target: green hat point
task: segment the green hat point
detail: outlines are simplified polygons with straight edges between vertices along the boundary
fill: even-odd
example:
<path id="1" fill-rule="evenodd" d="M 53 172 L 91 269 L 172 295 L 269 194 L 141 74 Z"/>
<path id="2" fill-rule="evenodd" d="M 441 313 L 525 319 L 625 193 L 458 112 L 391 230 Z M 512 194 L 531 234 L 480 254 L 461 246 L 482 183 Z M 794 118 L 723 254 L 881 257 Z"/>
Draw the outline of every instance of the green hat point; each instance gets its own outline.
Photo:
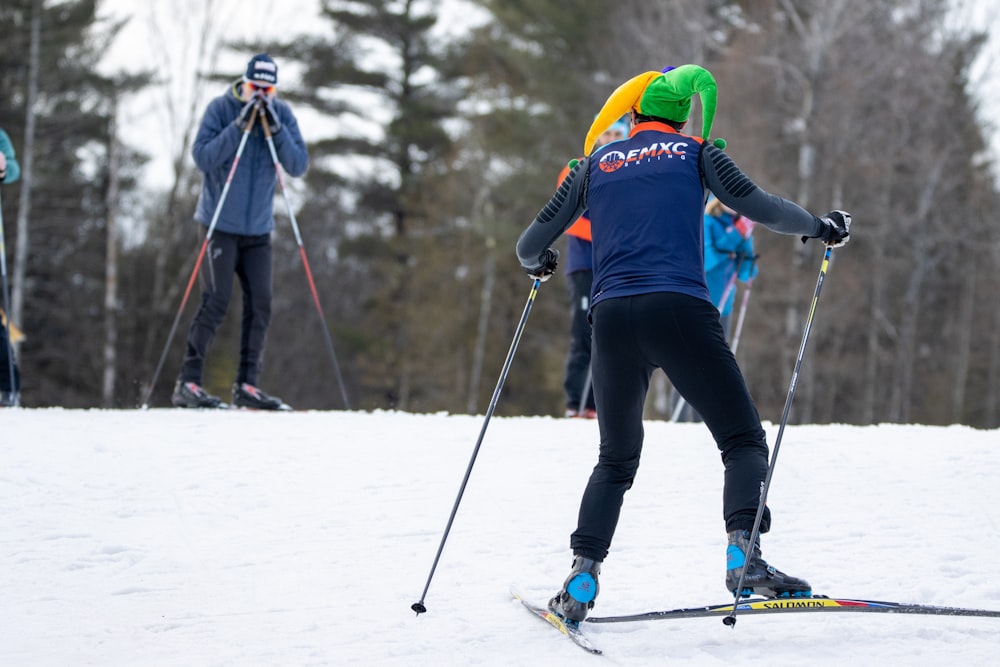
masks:
<path id="1" fill-rule="evenodd" d="M 707 70 L 697 65 L 687 64 L 667 71 L 651 81 L 640 98 L 638 109 L 641 114 L 658 117 L 677 122 L 687 122 L 691 109 L 691 99 L 696 93 L 700 96 L 703 115 L 702 138 L 708 140 L 714 119 L 717 103 L 717 86 L 713 75 Z M 725 141 L 717 139 L 715 143 L 720 149 L 724 147 Z M 724 145 L 718 146 L 719 141 Z"/>

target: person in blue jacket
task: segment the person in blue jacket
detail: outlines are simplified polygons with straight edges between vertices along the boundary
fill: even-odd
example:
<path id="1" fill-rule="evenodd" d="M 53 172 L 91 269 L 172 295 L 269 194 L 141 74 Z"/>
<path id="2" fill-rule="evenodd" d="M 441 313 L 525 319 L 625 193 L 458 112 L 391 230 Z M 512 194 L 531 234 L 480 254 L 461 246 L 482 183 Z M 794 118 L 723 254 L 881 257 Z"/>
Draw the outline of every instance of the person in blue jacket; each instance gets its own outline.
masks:
<path id="1" fill-rule="evenodd" d="M 194 219 L 203 226 L 203 236 L 214 218 L 244 131 L 249 134 L 210 238 L 202 271 L 203 299 L 188 332 L 186 352 L 171 401 L 177 407 L 223 407 L 223 401 L 204 390 L 202 374 L 207 351 L 227 311 L 236 275 L 244 293 L 239 364 L 232 392 L 234 405 L 260 409 L 287 409 L 281 399 L 269 395 L 257 387 L 271 314 L 272 286 L 272 264 L 273 198 L 278 177 L 262 124 L 267 123 L 280 165 L 290 176 L 302 176 L 308 167 L 308 152 L 291 107 L 277 96 L 278 66 L 267 53 L 252 56 L 242 78 L 233 83 L 225 93 L 210 102 L 201 121 L 192 149 L 195 163 L 203 173 L 203 184 Z"/>
<path id="2" fill-rule="evenodd" d="M 0 407 L 13 407 L 19 405 L 20 395 L 20 372 L 12 351 L 12 336 L 13 324 L 7 322 L 7 318 L 0 303 Z M 6 184 L 16 182 L 20 176 L 20 168 L 13 145 L 5 131 L 0 128 L 0 183 Z"/>
<path id="3" fill-rule="evenodd" d="M 704 272 L 703 217 L 707 194 L 713 193 L 728 206 L 776 232 L 820 239 L 829 246 L 841 246 L 849 240 L 850 214 L 834 210 L 819 218 L 789 201 L 762 190 L 723 151 L 724 141 L 709 142 L 718 91 L 712 73 L 693 64 L 645 73 L 625 82 L 611 95 L 589 131 L 581 160 L 520 236 L 516 250 L 521 267 L 534 279 L 545 280 L 556 270 L 558 253 L 550 246 L 585 209 L 589 212 L 593 242 L 594 278 L 590 312 L 593 329 L 592 369 L 600 437 L 599 455 L 581 499 L 576 529 L 569 538 L 574 560 L 561 590 L 549 601 L 549 609 L 573 625 L 585 619 L 598 596 L 600 567 L 608 554 L 626 492 L 634 484 L 643 445 L 643 411 L 651 374 L 659 367 L 704 420 L 719 449 L 724 466 L 722 516 L 727 536 L 725 585 L 734 595 L 809 596 L 810 583 L 771 567 L 762 556 L 758 538 L 750 542 L 769 456 L 765 432 L 743 377 L 722 330 L 718 311 L 710 300 Z M 593 150 L 594 140 L 610 120 L 632 112 L 632 128 L 627 139 Z M 682 134 L 695 93 L 702 101 L 702 137 Z M 764 508 L 759 532 L 767 533 L 771 524 L 770 509 Z M 684 569 L 680 564 L 663 564 L 664 577 Z"/>
<path id="4" fill-rule="evenodd" d="M 736 294 L 736 281 L 745 283 L 755 278 L 758 272 L 752 237 L 753 222 L 742 216 L 715 197 L 711 197 L 705 209 L 704 224 L 705 269 L 706 281 L 712 303 L 718 308 L 724 333 L 729 341 L 731 334 L 730 321 Z"/>

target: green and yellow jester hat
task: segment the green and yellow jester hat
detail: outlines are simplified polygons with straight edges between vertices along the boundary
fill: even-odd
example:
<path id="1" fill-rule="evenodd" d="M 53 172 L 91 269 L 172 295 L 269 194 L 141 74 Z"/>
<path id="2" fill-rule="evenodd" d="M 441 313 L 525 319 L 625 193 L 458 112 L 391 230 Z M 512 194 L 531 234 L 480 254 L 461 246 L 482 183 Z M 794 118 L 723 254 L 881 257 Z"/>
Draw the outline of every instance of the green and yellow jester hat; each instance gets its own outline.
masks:
<path id="1" fill-rule="evenodd" d="M 602 132 L 624 114 L 633 111 L 643 115 L 653 116 L 681 123 L 688 119 L 691 109 L 691 98 L 697 93 L 700 97 L 703 115 L 702 138 L 708 140 L 715 114 L 717 102 L 717 87 L 714 77 L 708 70 L 694 64 L 687 64 L 674 68 L 668 68 L 660 72 L 650 71 L 639 75 L 622 84 L 610 96 L 596 117 L 586 137 L 583 154 L 589 155 L 596 140 Z M 718 138 L 713 142 L 721 149 L 726 145 L 724 140 Z"/>

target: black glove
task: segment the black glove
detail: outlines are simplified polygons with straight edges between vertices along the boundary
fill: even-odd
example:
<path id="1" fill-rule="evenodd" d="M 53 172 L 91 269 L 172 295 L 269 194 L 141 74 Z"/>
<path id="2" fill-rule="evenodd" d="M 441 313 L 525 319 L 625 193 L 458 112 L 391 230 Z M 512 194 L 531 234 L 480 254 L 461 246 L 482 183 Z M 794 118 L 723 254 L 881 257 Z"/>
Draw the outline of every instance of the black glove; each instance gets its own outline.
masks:
<path id="1" fill-rule="evenodd" d="M 252 99 L 245 103 L 238 116 L 234 121 L 234 124 L 242 131 L 246 130 L 252 114 L 254 106 L 256 105 L 256 99 Z"/>
<path id="2" fill-rule="evenodd" d="M 263 96 L 263 110 L 264 118 L 268 124 L 271 135 L 277 134 L 282 128 L 276 109 L 271 98 Z"/>
<path id="3" fill-rule="evenodd" d="M 739 254 L 737 257 L 737 268 L 740 269 L 746 263 L 749 267 L 746 271 L 752 273 L 757 260 L 761 256 L 758 254 Z"/>
<path id="4" fill-rule="evenodd" d="M 533 267 L 522 267 L 531 278 L 540 280 L 543 282 L 549 279 L 554 273 L 558 263 L 559 252 L 552 248 L 547 248 L 540 257 L 540 263 Z"/>
<path id="5" fill-rule="evenodd" d="M 812 238 L 818 238 L 828 245 L 835 248 L 843 246 L 849 241 L 852 216 L 847 212 L 838 210 L 834 210 L 822 217 L 821 220 L 823 227 L 819 235 Z M 804 243 L 810 237 L 802 237 Z"/>

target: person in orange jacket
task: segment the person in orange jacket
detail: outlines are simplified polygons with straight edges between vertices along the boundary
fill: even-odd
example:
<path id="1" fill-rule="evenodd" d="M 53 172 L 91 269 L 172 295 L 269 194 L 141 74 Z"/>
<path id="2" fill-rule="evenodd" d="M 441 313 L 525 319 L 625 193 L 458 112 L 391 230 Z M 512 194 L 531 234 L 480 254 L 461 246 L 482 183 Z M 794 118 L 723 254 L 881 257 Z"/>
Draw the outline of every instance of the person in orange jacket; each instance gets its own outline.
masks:
<path id="1" fill-rule="evenodd" d="M 588 317 L 593 276 L 592 242 L 589 218 L 585 212 L 566 232 L 567 244 L 565 272 L 570 296 L 571 310 L 570 340 L 564 373 L 565 417 L 596 418 L 596 411 L 594 395 L 590 388 L 591 326 Z M 614 123 L 597 138 L 596 145 L 601 146 L 626 138 L 630 128 L 628 120 L 624 117 Z M 571 170 L 568 164 L 560 172 L 557 185 L 561 184 Z"/>

